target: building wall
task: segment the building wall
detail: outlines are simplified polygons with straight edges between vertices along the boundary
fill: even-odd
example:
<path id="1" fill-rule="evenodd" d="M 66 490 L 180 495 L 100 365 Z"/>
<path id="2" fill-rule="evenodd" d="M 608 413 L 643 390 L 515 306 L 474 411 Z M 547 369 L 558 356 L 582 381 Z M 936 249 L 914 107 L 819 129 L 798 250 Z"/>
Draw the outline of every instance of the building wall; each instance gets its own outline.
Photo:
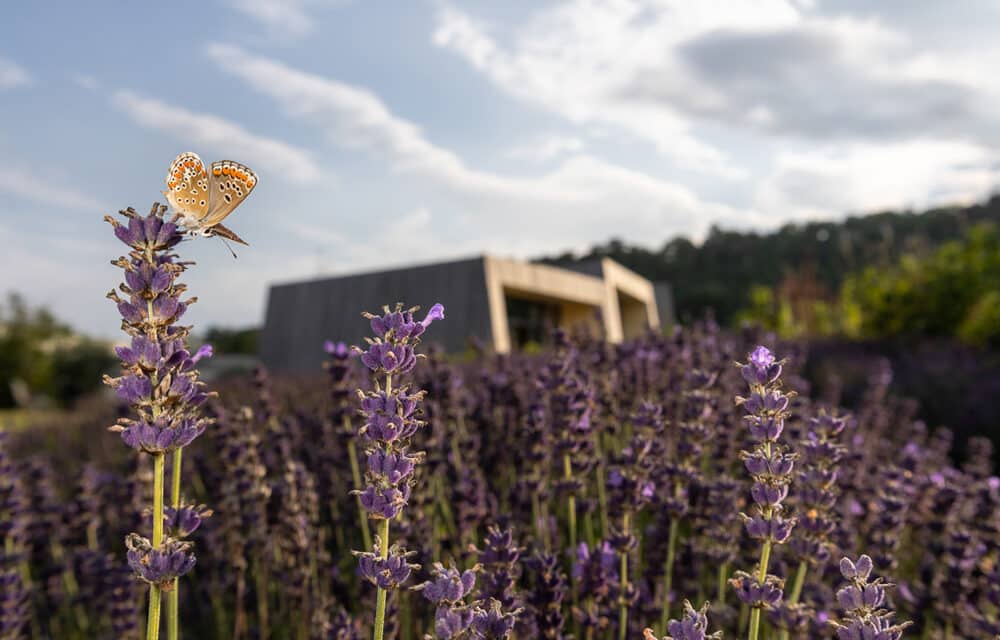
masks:
<path id="1" fill-rule="evenodd" d="M 382 305 L 403 302 L 406 306 L 419 305 L 425 311 L 439 301 L 445 306 L 446 320 L 432 324 L 424 339 L 427 344 L 439 343 L 449 351 L 462 351 L 472 336 L 492 345 L 491 324 L 482 256 L 472 259 L 373 273 L 272 286 L 269 292 L 265 322 L 260 339 L 260 358 L 272 370 L 303 372 L 320 371 L 324 357 L 323 342 L 328 339 L 359 346 L 370 333 L 368 321 L 361 316 L 362 311 L 379 312 Z"/>
<path id="2" fill-rule="evenodd" d="M 322 347 L 324 340 L 342 341 L 359 346 L 370 333 L 368 322 L 360 315 L 364 311 L 379 312 L 383 305 L 399 301 L 427 309 L 438 301 L 445 306 L 446 321 L 435 323 L 426 335 L 425 342 L 437 343 L 452 353 L 465 350 L 471 337 L 502 354 L 512 348 L 507 299 L 539 302 L 557 307 L 557 323 L 567 329 L 584 324 L 613 343 L 642 334 L 648 327 L 658 327 L 660 320 L 652 283 L 607 258 L 574 270 L 484 255 L 472 259 L 364 274 L 271 286 L 264 325 L 260 339 L 260 357 L 264 364 L 275 371 L 319 372 L 324 358 Z"/>

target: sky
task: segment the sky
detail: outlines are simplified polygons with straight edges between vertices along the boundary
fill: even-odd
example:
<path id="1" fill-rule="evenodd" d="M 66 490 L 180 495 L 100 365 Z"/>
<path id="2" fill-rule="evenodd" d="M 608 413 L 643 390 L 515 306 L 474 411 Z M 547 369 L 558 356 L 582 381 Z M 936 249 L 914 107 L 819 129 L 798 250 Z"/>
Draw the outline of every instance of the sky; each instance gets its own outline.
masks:
<path id="1" fill-rule="evenodd" d="M 788 223 L 887 209 L 980 201 L 1000 184 L 1000 5 L 994 0 L 731 0 L 582 0 L 493 2 L 318 0 L 175 0 L 169 3 L 67 2 L 6 4 L 0 18 L 0 292 L 17 291 L 82 331 L 112 338 L 119 330 L 115 310 L 103 297 L 121 278 L 109 261 L 123 252 L 102 216 L 130 205 L 144 212 L 160 195 L 167 166 L 180 151 L 195 151 L 207 162 L 228 158 L 251 166 L 259 175 L 259 186 L 225 223 L 250 243 L 233 258 L 219 240 L 197 239 L 180 245 L 182 255 L 197 262 L 184 278 L 199 300 L 184 320 L 197 325 L 250 326 L 262 322 L 268 284 L 484 253 L 528 257 L 586 248 L 614 237 L 653 248 L 680 234 L 698 240 L 713 226 L 767 230 Z"/>

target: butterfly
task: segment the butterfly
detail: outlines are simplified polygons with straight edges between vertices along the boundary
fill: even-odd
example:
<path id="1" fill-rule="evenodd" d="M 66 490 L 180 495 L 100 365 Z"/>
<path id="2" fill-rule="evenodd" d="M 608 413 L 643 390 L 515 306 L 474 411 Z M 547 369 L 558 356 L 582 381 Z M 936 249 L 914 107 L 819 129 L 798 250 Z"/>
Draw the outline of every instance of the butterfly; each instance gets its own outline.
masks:
<path id="1" fill-rule="evenodd" d="M 191 235 L 216 236 L 249 246 L 242 238 L 221 223 L 245 199 L 259 182 L 256 173 L 244 165 L 228 160 L 213 162 L 208 171 L 198 155 L 192 152 L 185 152 L 177 156 L 170 165 L 166 179 L 168 190 L 163 193 Z"/>

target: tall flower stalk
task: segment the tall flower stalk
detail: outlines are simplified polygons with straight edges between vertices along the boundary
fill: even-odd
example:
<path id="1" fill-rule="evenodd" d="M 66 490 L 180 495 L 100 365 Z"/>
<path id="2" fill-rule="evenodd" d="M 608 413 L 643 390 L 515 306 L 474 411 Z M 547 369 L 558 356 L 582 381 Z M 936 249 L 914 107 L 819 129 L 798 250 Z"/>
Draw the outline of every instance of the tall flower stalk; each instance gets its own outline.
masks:
<path id="1" fill-rule="evenodd" d="M 367 458 L 366 487 L 358 492 L 362 506 L 370 518 L 378 523 L 372 550 L 358 553 L 361 576 L 377 587 L 373 639 L 380 640 L 384 637 L 387 593 L 407 580 L 411 571 L 418 566 L 408 562 L 409 554 L 400 545 L 389 545 L 390 523 L 405 507 L 410 496 L 415 468 L 423 457 L 422 453 L 409 451 L 410 439 L 424 423 L 419 418 L 419 406 L 424 394 L 420 391 L 412 392 L 403 380 L 413 369 L 419 356 L 415 351 L 425 330 L 435 320 L 444 318 L 444 306 L 435 304 L 422 321 L 414 321 L 415 308 L 404 311 L 400 303 L 394 308 L 384 307 L 382 315 L 366 314 L 375 338 L 367 338 L 366 349 L 357 348 L 362 362 L 374 375 L 374 390 L 359 393 L 364 424 L 358 432 L 363 438 Z"/>
<path id="2" fill-rule="evenodd" d="M 638 545 L 638 539 L 633 533 L 633 523 L 655 494 L 655 485 L 651 478 L 653 462 L 651 456 L 654 447 L 652 430 L 643 426 L 651 422 L 647 417 L 656 411 L 652 404 L 643 403 L 634 422 L 639 426 L 630 443 L 623 449 L 609 475 L 607 482 L 607 494 L 610 499 L 609 508 L 612 514 L 620 523 L 620 527 L 612 526 L 611 544 L 619 554 L 619 577 L 620 581 L 618 599 L 619 612 L 618 633 L 619 640 L 625 640 L 628 630 L 629 610 L 634 603 L 636 594 L 629 577 L 629 556 Z"/>
<path id="3" fill-rule="evenodd" d="M 181 450 L 203 432 L 210 420 L 201 416 L 199 407 L 208 399 L 194 365 L 212 352 L 209 346 L 192 355 L 186 347 L 190 328 L 176 324 L 194 299 L 181 300 L 186 287 L 176 281 L 190 263 L 180 262 L 173 249 L 183 237 L 175 223 L 164 219 L 166 208 L 155 203 L 148 216 L 141 216 L 130 208 L 121 212 L 126 222 L 107 216 L 117 238 L 129 248 L 128 254 L 112 262 L 124 271 L 124 283 L 108 294 L 122 315 L 122 329 L 131 337 L 130 345 L 116 348 L 122 367 L 122 376 L 104 379 L 132 409 L 133 416 L 120 419 L 110 430 L 119 432 L 125 445 L 153 458 L 152 539 L 133 533 L 126 538 L 128 562 L 137 576 L 150 585 L 146 640 L 159 638 L 162 593 L 168 593 L 168 632 L 171 640 L 178 638 L 177 579 L 191 569 L 195 562 L 191 543 L 182 540 L 197 527 L 190 518 L 204 515 L 203 507 L 184 507 L 180 500 Z M 165 457 L 173 454 L 170 512 L 164 510 Z M 169 513 L 175 526 L 165 536 L 164 523 Z"/>
<path id="4" fill-rule="evenodd" d="M 790 592 L 786 598 L 787 622 L 805 618 L 798 605 L 808 569 L 812 567 L 822 572 L 830 558 L 834 546 L 830 538 L 837 526 L 834 511 L 839 493 L 837 489 L 838 466 L 847 448 L 837 442 L 837 438 L 843 431 L 847 423 L 846 419 L 821 410 L 818 416 L 810 419 L 806 434 L 801 443 L 803 458 L 802 470 L 797 476 L 803 487 L 798 490 L 801 515 L 798 521 L 798 532 L 789 544 L 799 562 Z M 790 628 L 783 628 L 779 635 L 779 640 L 789 640 Z"/>
<path id="5" fill-rule="evenodd" d="M 752 450 L 742 452 L 744 464 L 753 479 L 751 497 L 754 503 L 752 515 L 742 514 L 748 535 L 761 543 L 761 553 L 758 567 L 754 573 L 737 572 L 731 582 L 742 602 L 751 607 L 748 640 L 758 640 L 762 610 L 772 608 L 781 602 L 783 595 L 783 581 L 767 572 L 773 546 L 787 542 L 796 520 L 782 516 L 783 501 L 787 496 L 795 459 L 779 442 L 784 427 L 790 395 L 783 392 L 779 381 L 783 363 L 777 360 L 767 348 L 759 346 L 749 355 L 747 363 L 739 365 L 743 377 L 751 390 L 748 398 L 737 397 L 737 402 L 747 412 L 744 417 L 755 445 Z"/>

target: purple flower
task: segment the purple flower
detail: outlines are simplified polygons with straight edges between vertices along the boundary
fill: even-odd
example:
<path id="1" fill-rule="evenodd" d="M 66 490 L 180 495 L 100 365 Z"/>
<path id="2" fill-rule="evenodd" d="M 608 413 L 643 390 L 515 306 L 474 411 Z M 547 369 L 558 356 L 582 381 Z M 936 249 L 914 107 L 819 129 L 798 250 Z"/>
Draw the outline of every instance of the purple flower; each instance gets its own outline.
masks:
<path id="1" fill-rule="evenodd" d="M 205 430 L 206 422 L 202 420 L 184 419 L 172 424 L 168 422 L 169 418 L 165 416 L 157 418 L 151 422 L 143 421 L 127 420 L 124 424 L 114 425 L 111 430 L 120 432 L 122 440 L 130 448 L 150 454 L 159 454 L 171 452 L 178 448 L 187 446 Z"/>
<path id="2" fill-rule="evenodd" d="M 359 572 L 362 578 L 385 590 L 395 589 L 407 580 L 413 570 L 419 569 L 420 565 L 409 563 L 408 559 L 414 553 L 403 551 L 397 544 L 390 547 L 387 557 L 381 557 L 379 552 L 380 542 L 376 535 L 374 546 L 375 552 L 352 552 L 359 558 Z"/>
<path id="3" fill-rule="evenodd" d="M 143 218 L 130 209 L 121 213 L 129 218 L 127 224 L 123 225 L 112 217 L 108 216 L 104 219 L 112 224 L 117 238 L 137 252 L 156 251 L 162 251 L 172 247 L 181 241 L 182 237 L 175 224 L 163 220 L 162 215 L 153 215 Z"/>
<path id="4" fill-rule="evenodd" d="M 339 359 L 345 359 L 349 357 L 351 352 L 346 343 L 342 342 L 335 342 L 328 340 L 324 342 L 324 351 L 333 357 Z"/>
<path id="5" fill-rule="evenodd" d="M 214 347 L 210 344 L 205 344 L 200 346 L 194 356 L 192 356 L 190 360 L 192 364 L 195 364 L 204 358 L 210 358 L 214 356 Z"/>
<path id="6" fill-rule="evenodd" d="M 459 603 L 471 592 L 475 585 L 476 577 L 476 571 L 471 569 L 461 572 L 453 567 L 446 567 L 440 563 L 434 563 L 432 570 L 433 579 L 415 587 L 414 590 L 422 590 L 424 597 L 436 604 L 443 602 Z"/>
<path id="7" fill-rule="evenodd" d="M 773 355 L 764 347 L 758 347 L 748 357 L 748 363 L 740 366 L 747 378 L 746 370 L 766 371 L 768 375 L 754 377 L 750 382 L 751 393 L 749 398 L 737 398 L 737 402 L 748 413 L 744 417 L 756 446 L 750 451 L 745 451 L 741 454 L 746 468 L 753 478 L 751 493 L 755 511 L 752 516 L 743 515 L 748 533 L 751 537 L 773 544 L 781 544 L 787 540 L 796 520 L 782 517 L 783 503 L 787 496 L 796 458 L 795 454 L 787 453 L 778 441 L 783 431 L 790 395 L 783 392 L 780 386 L 780 363 L 775 363 Z"/>
<path id="8" fill-rule="evenodd" d="M 521 610 L 520 608 L 513 611 L 504 612 L 501 604 L 498 600 L 490 598 L 487 608 L 478 607 L 474 608 L 472 621 L 470 626 L 472 637 L 478 640 L 506 640 L 513 631 Z"/>
<path id="9" fill-rule="evenodd" d="M 756 576 L 738 570 L 729 581 L 734 588 L 740 600 L 751 607 L 767 609 L 772 608 L 780 604 L 783 598 L 783 590 L 784 582 L 775 576 L 768 574 L 762 583 Z"/>
<path id="10" fill-rule="evenodd" d="M 128 404 L 141 404 L 150 402 L 153 389 L 151 381 L 146 377 L 142 375 L 130 374 L 117 379 L 115 382 L 115 389 L 119 397 Z"/>
<path id="11" fill-rule="evenodd" d="M 363 508 L 373 517 L 384 519 L 392 519 L 401 512 L 406 505 L 411 491 L 409 484 L 403 484 L 399 486 L 378 487 L 370 485 L 358 492 Z"/>
<path id="12" fill-rule="evenodd" d="M 369 341 L 369 346 L 362 351 L 361 360 L 371 370 L 388 374 L 407 373 L 414 367 L 416 358 L 414 346 L 419 342 L 419 338 L 433 321 L 444 318 L 444 307 L 439 303 L 434 305 L 423 320 L 418 322 L 413 319 L 416 308 L 403 311 L 401 304 L 392 309 L 384 306 L 383 315 L 365 314 L 369 319 L 371 328 L 376 337 Z"/>
<path id="13" fill-rule="evenodd" d="M 886 598 L 886 588 L 893 586 L 883 582 L 880 578 L 869 580 L 873 570 L 873 562 L 869 556 L 863 554 L 856 562 L 844 557 L 840 562 L 840 572 L 848 584 L 837 591 L 836 595 L 837 601 L 844 612 L 844 620 L 832 623 L 840 640 L 899 640 L 904 630 L 911 623 L 893 624 L 893 614 L 883 608 Z"/>
<path id="14" fill-rule="evenodd" d="M 184 505 L 176 509 L 170 506 L 164 507 L 164 523 L 167 530 L 171 532 L 173 538 L 182 539 L 189 536 L 198 529 L 204 520 L 212 515 L 212 510 L 208 509 L 203 505 Z"/>
<path id="15" fill-rule="evenodd" d="M 438 607 L 435 612 L 435 623 L 434 625 L 436 637 L 442 640 L 450 640 L 457 639 L 465 635 L 472 622 L 473 616 L 473 611 L 464 607 Z"/>
<path id="16" fill-rule="evenodd" d="M 195 556 L 190 551 L 192 547 L 191 543 L 168 538 L 157 547 L 153 547 L 149 540 L 133 533 L 126 536 L 127 558 L 129 565 L 140 579 L 165 591 L 172 590 L 175 579 L 189 572 L 195 564 Z"/>
<path id="17" fill-rule="evenodd" d="M 772 383 L 781 375 L 782 363 L 777 361 L 769 349 L 763 346 L 759 346 L 749 354 L 747 364 L 740 366 L 742 376 L 748 384 L 760 386 Z"/>
<path id="18" fill-rule="evenodd" d="M 433 321 L 440 320 L 445 318 L 444 307 L 441 303 L 435 303 L 428 312 L 420 324 L 426 329 Z"/>
<path id="19" fill-rule="evenodd" d="M 374 342 L 361 354 L 361 360 L 363 364 L 373 371 L 382 372 L 387 374 L 406 373 L 412 370 L 416 362 L 416 356 L 412 346 L 408 344 L 395 344 L 380 342 Z"/>
<path id="20" fill-rule="evenodd" d="M 722 632 L 708 633 L 708 621 L 706 613 L 708 609 L 708 602 L 704 603 L 700 610 L 695 610 L 689 601 L 684 600 L 684 616 L 679 620 L 670 620 L 667 624 L 668 635 L 661 640 L 721 640 Z M 655 634 L 649 629 L 644 629 L 644 640 L 656 640 Z"/>

